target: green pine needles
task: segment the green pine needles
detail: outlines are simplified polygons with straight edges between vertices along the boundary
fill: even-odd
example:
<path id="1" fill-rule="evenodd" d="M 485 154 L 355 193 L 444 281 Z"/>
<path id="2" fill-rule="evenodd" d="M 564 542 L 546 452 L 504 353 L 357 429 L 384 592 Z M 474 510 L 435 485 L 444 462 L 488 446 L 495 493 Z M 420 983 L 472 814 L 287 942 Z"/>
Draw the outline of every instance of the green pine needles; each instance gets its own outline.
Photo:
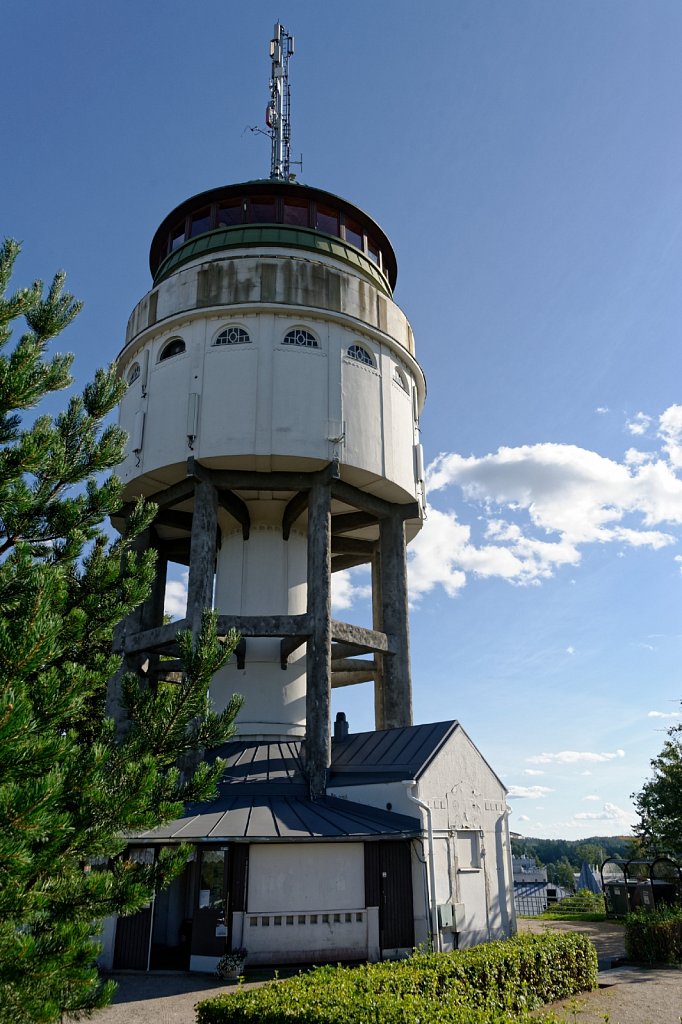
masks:
<path id="1" fill-rule="evenodd" d="M 0 249 L 0 1024 L 43 1024 L 108 1004 L 114 987 L 98 978 L 96 934 L 106 915 L 133 913 L 148 903 L 157 889 L 181 872 L 190 850 L 167 851 L 154 866 L 134 863 L 125 857 L 126 835 L 155 827 L 181 814 L 184 803 L 212 798 L 223 769 L 222 761 L 202 761 L 201 752 L 229 740 L 242 699 L 235 696 L 222 714 L 212 712 L 207 695 L 210 679 L 232 654 L 237 638 L 217 639 L 213 613 L 206 613 L 199 636 L 186 633 L 178 638 L 185 669 L 179 683 L 144 689 L 136 675 L 126 677 L 121 690 L 129 727 L 122 738 L 105 712 L 107 684 L 121 663 L 112 653 L 113 627 L 146 598 L 154 573 L 153 553 L 136 554 L 133 541 L 152 521 L 156 508 L 141 502 L 127 521 L 126 535 L 111 541 L 104 524 L 121 506 L 121 484 L 111 472 L 121 460 L 126 435 L 105 421 L 126 389 L 112 368 L 98 371 L 93 382 L 58 417 L 39 416 L 23 428 L 21 415 L 70 383 L 71 355 L 47 355 L 47 344 L 70 324 L 82 306 L 64 288 L 64 275 L 59 273 L 46 291 L 42 282 L 8 295 L 8 287 L 19 248 L 8 240 Z M 11 347 L 13 323 L 22 317 L 28 328 Z"/>

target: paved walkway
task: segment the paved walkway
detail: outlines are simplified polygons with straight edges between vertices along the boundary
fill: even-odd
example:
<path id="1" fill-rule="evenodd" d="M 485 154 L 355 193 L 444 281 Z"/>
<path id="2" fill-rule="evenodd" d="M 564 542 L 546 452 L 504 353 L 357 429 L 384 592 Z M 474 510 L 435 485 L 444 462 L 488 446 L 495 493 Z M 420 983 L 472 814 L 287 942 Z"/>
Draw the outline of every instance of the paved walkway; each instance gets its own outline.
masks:
<path id="1" fill-rule="evenodd" d="M 635 1024 L 680 1024 L 682 1017 L 682 969 L 672 968 L 651 969 L 626 967 L 604 970 L 612 961 L 624 955 L 623 927 L 615 922 L 549 922 L 541 924 L 535 920 L 519 921 L 519 929 L 536 932 L 544 929 L 583 932 L 595 943 L 602 969 L 599 977 L 600 987 L 596 992 L 584 994 L 550 1007 L 569 1024 Z M 119 987 L 112 1005 L 93 1016 L 93 1024 L 195 1024 L 194 1006 L 199 1001 L 232 989 L 235 984 L 219 982 L 207 975 L 118 973 L 114 975 Z M 248 988 L 263 984 L 260 980 L 245 984 Z"/>

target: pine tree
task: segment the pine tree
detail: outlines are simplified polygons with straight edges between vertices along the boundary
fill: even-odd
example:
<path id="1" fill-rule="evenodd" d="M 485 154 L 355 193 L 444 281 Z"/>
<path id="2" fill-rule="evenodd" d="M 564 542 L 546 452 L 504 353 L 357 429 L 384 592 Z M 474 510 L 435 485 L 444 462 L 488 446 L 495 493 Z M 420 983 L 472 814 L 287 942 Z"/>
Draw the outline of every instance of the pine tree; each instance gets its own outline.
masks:
<path id="1" fill-rule="evenodd" d="M 213 614 L 206 613 L 199 636 L 179 635 L 184 671 L 179 683 L 144 689 L 135 675 L 125 677 L 122 697 L 130 726 L 121 738 L 105 713 L 106 686 L 120 662 L 112 653 L 113 627 L 146 597 L 154 570 L 153 553 L 136 554 L 131 542 L 154 519 L 154 505 L 140 503 L 128 519 L 125 536 L 111 540 L 104 524 L 121 506 L 121 484 L 110 471 L 121 461 L 125 436 L 118 427 L 104 423 L 126 388 L 112 368 L 98 371 L 93 382 L 56 417 L 41 415 L 24 427 L 21 416 L 70 382 L 71 355 L 46 355 L 47 344 L 75 318 L 81 305 L 63 290 L 65 276 L 59 273 L 46 291 L 41 282 L 8 296 L 8 286 L 19 246 L 8 240 L 0 249 L 0 1023 L 49 1022 L 107 1004 L 113 988 L 98 977 L 94 937 L 105 915 L 133 913 L 149 902 L 155 890 L 183 869 L 188 851 L 166 852 L 154 866 L 126 860 L 126 836 L 177 817 L 186 802 L 211 798 L 223 769 L 220 761 L 209 764 L 196 755 L 229 739 L 241 699 L 235 696 L 220 716 L 211 711 L 207 695 L 209 680 L 231 654 L 237 638 L 217 639 Z M 12 348 L 12 324 L 23 317 L 28 327 Z M 178 771 L 178 762 L 196 764 L 194 771 Z"/>

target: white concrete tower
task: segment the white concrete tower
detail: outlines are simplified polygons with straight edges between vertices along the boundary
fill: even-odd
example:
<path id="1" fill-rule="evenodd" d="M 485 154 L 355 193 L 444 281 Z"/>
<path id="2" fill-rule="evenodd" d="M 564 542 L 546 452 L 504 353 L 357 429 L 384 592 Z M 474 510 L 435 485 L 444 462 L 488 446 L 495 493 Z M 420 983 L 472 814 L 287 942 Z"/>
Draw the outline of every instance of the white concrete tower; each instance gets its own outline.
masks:
<path id="1" fill-rule="evenodd" d="M 140 541 L 158 550 L 158 576 L 151 599 L 122 625 L 120 641 L 128 666 L 158 677 L 174 667 L 157 656 L 174 653 L 177 628 L 198 626 L 203 608 L 216 607 L 222 633 L 234 626 L 243 638 L 233 662 L 214 679 L 211 696 L 219 709 L 234 690 L 247 698 L 238 725 L 241 735 L 267 738 L 303 736 L 312 796 L 322 794 L 330 756 L 330 687 L 374 680 L 377 729 L 411 724 L 411 708 L 405 544 L 421 527 L 424 486 L 417 422 L 425 396 L 424 376 L 415 358 L 411 326 L 391 296 L 396 278 L 396 259 L 386 235 L 366 213 L 336 195 L 291 181 L 287 166 L 268 179 L 224 186 L 187 199 L 164 219 L 151 242 L 152 287 L 133 311 L 117 366 L 129 385 L 121 405 L 120 423 L 130 436 L 121 472 L 127 501 L 144 494 L 160 505 L 154 525 Z M 366 562 L 372 563 L 374 623 L 371 630 L 330 619 L 331 572 Z M 185 620 L 163 626 L 163 598 L 168 560 L 189 566 L 188 606 Z"/>

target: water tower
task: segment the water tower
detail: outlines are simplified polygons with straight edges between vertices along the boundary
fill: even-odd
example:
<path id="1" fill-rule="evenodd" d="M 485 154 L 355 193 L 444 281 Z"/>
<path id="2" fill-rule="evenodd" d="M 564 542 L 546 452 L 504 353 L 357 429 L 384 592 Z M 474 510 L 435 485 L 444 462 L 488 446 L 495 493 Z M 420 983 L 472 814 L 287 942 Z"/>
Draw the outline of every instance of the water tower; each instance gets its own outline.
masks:
<path id="1" fill-rule="evenodd" d="M 149 600 L 122 624 L 119 641 L 127 666 L 157 679 L 173 671 L 177 629 L 198 626 L 203 608 L 215 606 L 221 633 L 233 626 L 243 637 L 233 660 L 212 682 L 211 697 L 219 710 L 235 690 L 247 698 L 238 724 L 240 736 L 271 741 L 304 737 L 305 762 L 312 797 L 323 795 L 329 762 L 331 687 L 373 681 L 377 730 L 412 724 L 405 546 L 421 527 L 424 495 L 418 423 L 426 391 L 409 322 L 392 298 L 398 268 L 390 241 L 372 218 L 352 204 L 323 190 L 296 183 L 290 173 L 289 64 L 294 39 L 278 24 L 270 48 L 272 72 L 267 121 L 273 144 L 270 178 L 218 187 L 185 200 L 162 221 L 151 243 L 152 288 L 133 310 L 117 367 L 129 386 L 121 405 L 120 424 L 130 434 L 122 473 L 127 503 L 142 494 L 158 503 L 158 516 L 139 544 L 157 549 L 157 579 Z M 365 563 L 371 564 L 373 622 L 371 630 L 330 617 L 331 573 Z M 185 620 L 163 624 L 163 598 L 169 561 L 188 566 L 188 600 Z"/>

